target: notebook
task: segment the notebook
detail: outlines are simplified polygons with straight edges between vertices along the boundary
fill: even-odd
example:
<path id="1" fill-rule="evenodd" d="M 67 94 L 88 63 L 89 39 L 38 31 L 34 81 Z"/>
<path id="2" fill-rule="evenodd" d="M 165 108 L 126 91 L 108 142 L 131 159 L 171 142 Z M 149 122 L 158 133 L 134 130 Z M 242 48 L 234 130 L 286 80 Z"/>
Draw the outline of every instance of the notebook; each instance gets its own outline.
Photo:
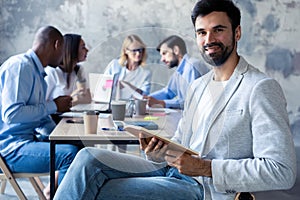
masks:
<path id="1" fill-rule="evenodd" d="M 113 122 L 115 123 L 118 129 L 119 130 L 123 130 L 124 128 L 124 126 L 129 125 L 133 125 L 142 127 L 148 130 L 158 130 L 158 126 L 155 122 L 151 121 L 126 121 L 122 122 L 118 121 Z"/>
<path id="2" fill-rule="evenodd" d="M 114 84 L 115 79 L 113 75 L 94 73 L 89 73 L 90 89 L 90 90 L 92 94 L 92 98 L 93 102 L 89 104 L 78 104 L 72 107 L 71 110 L 73 112 L 80 112 L 94 110 L 98 111 L 101 113 L 111 113 L 111 103 Z"/>

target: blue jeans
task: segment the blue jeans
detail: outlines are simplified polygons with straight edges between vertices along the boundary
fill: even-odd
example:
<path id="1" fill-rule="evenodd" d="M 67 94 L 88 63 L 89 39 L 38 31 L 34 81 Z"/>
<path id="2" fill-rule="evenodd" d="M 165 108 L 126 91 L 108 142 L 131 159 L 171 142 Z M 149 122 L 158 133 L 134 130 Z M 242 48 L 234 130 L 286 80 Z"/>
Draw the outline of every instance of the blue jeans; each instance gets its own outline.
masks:
<path id="1" fill-rule="evenodd" d="M 24 172 L 31 173 L 44 173 L 50 171 L 50 146 L 49 142 L 37 142 L 33 141 L 25 144 L 23 146 L 12 153 L 5 157 L 5 160 L 12 172 L 16 172 L 20 173 Z M 71 164 L 75 157 L 78 151 L 78 147 L 71 145 L 56 145 L 56 153 L 55 170 L 59 170 L 59 174 L 58 183 L 59 184 L 63 178 L 68 168 Z"/>
<path id="2" fill-rule="evenodd" d="M 121 200 L 144 199 L 183 199 L 181 200 L 203 199 L 203 188 L 197 181 L 190 177 L 180 174 L 176 168 L 172 168 L 161 164 L 150 162 L 140 157 L 106 150 L 88 147 L 80 150 L 70 167 L 64 179 L 58 188 L 54 198 L 55 200 L 106 199 L 114 200 L 115 199 Z"/>

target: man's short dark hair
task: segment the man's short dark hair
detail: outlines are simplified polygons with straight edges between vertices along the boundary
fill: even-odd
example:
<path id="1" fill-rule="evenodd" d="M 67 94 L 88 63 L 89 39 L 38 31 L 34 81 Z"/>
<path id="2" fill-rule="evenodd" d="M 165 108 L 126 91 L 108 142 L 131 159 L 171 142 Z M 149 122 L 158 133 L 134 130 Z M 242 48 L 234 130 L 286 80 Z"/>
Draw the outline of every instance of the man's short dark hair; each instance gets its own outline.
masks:
<path id="1" fill-rule="evenodd" d="M 160 51 L 161 46 L 164 44 L 166 44 L 169 48 L 173 48 L 174 46 L 178 46 L 182 54 L 183 55 L 187 53 L 187 51 L 186 46 L 184 40 L 180 37 L 175 35 L 171 35 L 173 36 L 170 36 L 163 40 L 157 47 L 157 51 Z"/>
<path id="2" fill-rule="evenodd" d="M 229 18 L 232 26 L 232 30 L 234 31 L 240 24 L 241 18 L 241 14 L 239 8 L 235 6 L 235 4 L 230 0 L 199 0 L 194 7 L 191 17 L 194 27 L 197 16 L 205 16 L 215 11 L 220 12 L 225 12 Z"/>

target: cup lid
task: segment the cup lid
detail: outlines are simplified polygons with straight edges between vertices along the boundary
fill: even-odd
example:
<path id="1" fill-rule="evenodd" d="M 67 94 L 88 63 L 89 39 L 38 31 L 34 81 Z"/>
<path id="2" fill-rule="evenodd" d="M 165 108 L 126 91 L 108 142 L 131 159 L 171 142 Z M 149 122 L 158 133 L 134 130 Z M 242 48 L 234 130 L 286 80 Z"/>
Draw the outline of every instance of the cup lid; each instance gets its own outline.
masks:
<path id="1" fill-rule="evenodd" d="M 113 101 L 112 100 L 111 105 L 124 105 L 125 103 L 125 106 L 127 102 L 125 101 Z"/>
<path id="2" fill-rule="evenodd" d="M 145 99 L 135 99 L 135 101 L 139 101 L 146 102 L 149 100 Z"/>
<path id="3" fill-rule="evenodd" d="M 89 110 L 91 111 L 84 111 L 83 113 L 86 115 L 99 115 L 99 111 L 93 110 Z"/>

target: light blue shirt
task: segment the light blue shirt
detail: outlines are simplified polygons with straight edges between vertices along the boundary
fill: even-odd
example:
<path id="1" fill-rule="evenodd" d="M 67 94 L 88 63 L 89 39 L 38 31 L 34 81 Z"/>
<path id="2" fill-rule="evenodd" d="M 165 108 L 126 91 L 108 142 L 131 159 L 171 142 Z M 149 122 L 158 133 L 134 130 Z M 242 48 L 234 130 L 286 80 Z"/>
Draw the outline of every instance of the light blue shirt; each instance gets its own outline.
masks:
<path id="1" fill-rule="evenodd" d="M 160 100 L 164 100 L 165 103 L 167 108 L 183 108 L 184 102 L 188 88 L 190 83 L 199 77 L 203 75 L 209 71 L 208 67 L 205 64 L 194 58 L 189 57 L 186 53 L 182 60 L 179 64 L 176 70 L 171 77 L 166 87 L 150 94 L 153 98 Z"/>
<path id="2" fill-rule="evenodd" d="M 4 156 L 15 150 L 27 142 L 35 139 L 34 135 L 38 132 L 44 135 L 48 135 L 52 131 L 55 126 L 55 124 L 49 115 L 57 111 L 56 104 L 52 101 L 46 102 L 45 97 L 47 86 L 44 79 L 45 73 L 44 68 L 34 51 L 30 49 L 24 54 L 19 54 L 8 59 L 0 68 L 0 102 L 1 100 L 0 108 L 1 112 L 0 123 L 0 153 Z"/>

